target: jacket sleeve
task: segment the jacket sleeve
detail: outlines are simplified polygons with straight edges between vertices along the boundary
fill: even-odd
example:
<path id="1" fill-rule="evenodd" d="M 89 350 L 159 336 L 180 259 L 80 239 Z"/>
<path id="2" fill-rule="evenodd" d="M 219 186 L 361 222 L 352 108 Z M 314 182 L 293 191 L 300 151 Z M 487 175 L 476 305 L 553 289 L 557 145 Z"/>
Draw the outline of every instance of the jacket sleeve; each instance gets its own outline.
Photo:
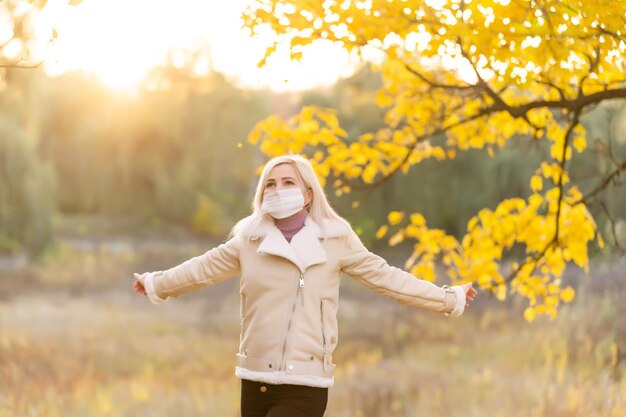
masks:
<path id="1" fill-rule="evenodd" d="M 242 239 L 236 236 L 224 243 L 210 250 L 204 254 L 190 259 L 179 265 L 165 271 L 159 271 L 149 274 L 144 283 L 149 299 L 156 304 L 170 297 L 176 297 L 186 292 L 224 281 L 240 272 L 239 254 Z"/>
<path id="2" fill-rule="evenodd" d="M 461 293 L 463 300 L 457 299 L 460 293 L 456 288 L 440 287 L 428 281 L 420 279 L 403 270 L 389 265 L 384 259 L 368 250 L 353 231 L 351 231 L 344 248 L 341 260 L 341 270 L 354 279 L 367 287 L 404 305 L 449 314 L 454 312 L 456 317 L 462 313 L 465 302 L 465 294 Z M 463 305 L 460 312 L 458 306 L 462 301 Z"/>

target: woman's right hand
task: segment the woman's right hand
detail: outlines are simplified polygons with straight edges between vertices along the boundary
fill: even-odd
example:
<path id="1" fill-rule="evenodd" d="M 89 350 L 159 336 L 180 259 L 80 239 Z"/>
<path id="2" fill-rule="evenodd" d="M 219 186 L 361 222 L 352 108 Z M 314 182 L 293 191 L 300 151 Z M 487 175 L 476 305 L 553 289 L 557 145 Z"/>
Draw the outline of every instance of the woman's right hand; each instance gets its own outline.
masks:
<path id="1" fill-rule="evenodd" d="M 139 274 L 134 272 L 134 276 L 135 280 L 133 285 L 134 291 L 140 295 L 148 296 L 144 286 L 144 281 L 148 273 Z"/>

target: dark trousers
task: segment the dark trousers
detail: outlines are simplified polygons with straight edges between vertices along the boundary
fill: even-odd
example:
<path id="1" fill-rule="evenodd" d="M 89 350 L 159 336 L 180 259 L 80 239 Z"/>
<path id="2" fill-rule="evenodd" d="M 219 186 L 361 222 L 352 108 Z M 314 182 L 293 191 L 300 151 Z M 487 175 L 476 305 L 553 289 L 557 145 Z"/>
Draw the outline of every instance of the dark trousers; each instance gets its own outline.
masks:
<path id="1" fill-rule="evenodd" d="M 287 384 L 275 385 L 251 381 L 243 379 L 241 395 L 241 417 L 322 417 L 326 409 L 329 389 Z"/>

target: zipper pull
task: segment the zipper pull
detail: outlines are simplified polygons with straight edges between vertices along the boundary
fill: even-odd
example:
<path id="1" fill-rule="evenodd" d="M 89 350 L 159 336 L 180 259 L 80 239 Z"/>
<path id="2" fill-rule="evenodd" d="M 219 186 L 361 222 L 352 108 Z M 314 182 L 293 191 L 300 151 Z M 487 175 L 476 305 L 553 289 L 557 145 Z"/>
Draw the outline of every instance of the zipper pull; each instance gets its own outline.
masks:
<path id="1" fill-rule="evenodd" d="M 302 273 L 299 278 L 299 286 L 300 292 L 301 306 L 304 306 L 304 291 L 305 285 L 304 280 L 304 276 Z"/>

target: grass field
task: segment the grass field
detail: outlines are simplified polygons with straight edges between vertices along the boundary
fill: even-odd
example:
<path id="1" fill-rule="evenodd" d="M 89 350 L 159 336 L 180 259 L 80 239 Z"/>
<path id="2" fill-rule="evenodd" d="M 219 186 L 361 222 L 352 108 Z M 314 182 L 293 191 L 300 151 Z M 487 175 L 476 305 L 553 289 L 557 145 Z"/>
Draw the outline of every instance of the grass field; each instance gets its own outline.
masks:
<path id="1" fill-rule="evenodd" d="M 233 373 L 239 326 L 237 284 L 236 279 L 157 306 L 131 292 L 131 272 L 168 267 L 202 251 L 199 247 L 172 244 L 139 249 L 131 244 L 81 246 L 63 245 L 38 265 L 3 275 L 0 279 L 0 417 L 183 416 L 238 416 L 239 384 Z M 338 368 L 326 415 L 330 417 L 369 416 L 626 417 L 626 263 L 624 259 L 594 263 L 589 278 L 570 272 L 579 294 L 574 303 L 563 308 L 556 321 L 541 320 L 529 325 L 520 317 L 524 306 L 514 300 L 502 305 L 482 293 L 471 310 L 460 319 L 450 319 L 430 313 L 411 310 L 376 295 L 345 278 L 340 313 L 340 342 L 334 360 Z"/>

